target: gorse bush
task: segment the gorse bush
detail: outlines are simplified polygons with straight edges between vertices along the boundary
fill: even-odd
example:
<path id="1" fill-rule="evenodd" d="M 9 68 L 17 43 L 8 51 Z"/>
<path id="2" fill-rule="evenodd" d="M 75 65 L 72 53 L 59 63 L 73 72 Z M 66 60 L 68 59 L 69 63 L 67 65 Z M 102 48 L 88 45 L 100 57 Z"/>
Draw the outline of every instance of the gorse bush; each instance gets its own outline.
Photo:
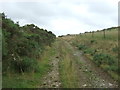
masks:
<path id="1" fill-rule="evenodd" d="M 118 66 L 115 65 L 111 65 L 109 69 L 109 70 L 113 71 L 118 72 Z"/>
<path id="2" fill-rule="evenodd" d="M 98 53 L 100 54 L 95 54 L 93 58 L 93 59 L 98 65 L 105 64 L 111 65 L 115 63 L 115 60 L 113 59 L 116 59 L 108 54 Z"/>
<path id="3" fill-rule="evenodd" d="M 93 57 L 93 59 L 98 66 L 99 66 L 103 65 L 101 66 L 106 70 L 113 71 L 118 73 L 118 63 L 117 65 L 118 61 L 117 63 L 117 58 L 114 57 L 108 54 L 100 53 L 99 54 L 95 54 Z"/>
<path id="4" fill-rule="evenodd" d="M 119 48 L 117 46 L 113 48 L 112 49 L 113 52 L 117 52 L 118 54 Z"/>
<path id="5" fill-rule="evenodd" d="M 78 45 L 78 49 L 83 51 L 84 54 L 91 54 L 89 55 L 93 56 L 93 61 L 99 66 L 100 66 L 106 70 L 111 71 L 117 72 L 118 74 L 118 67 L 117 62 L 117 58 L 108 54 L 102 53 L 98 53 L 95 49 L 91 48 L 87 48 L 89 47 L 84 45 L 80 44 L 82 45 Z M 116 52 L 116 47 L 115 50 Z"/>
<path id="6" fill-rule="evenodd" d="M 87 48 L 88 47 L 82 44 L 80 45 L 78 45 L 78 49 L 81 50 L 83 50 Z"/>
<path id="7" fill-rule="evenodd" d="M 78 49 L 83 51 L 83 53 L 93 55 L 95 54 L 95 50 L 91 48 L 88 47 L 88 46 L 81 44 L 82 45 L 78 45 Z"/>
<path id="8" fill-rule="evenodd" d="M 39 67 L 37 64 L 37 60 L 27 57 L 22 57 L 22 59 L 13 61 L 11 62 L 15 71 L 18 72 L 27 72 L 36 71 L 40 68 Z"/>
<path id="9" fill-rule="evenodd" d="M 94 55 L 95 54 L 95 50 L 91 48 L 87 48 L 84 50 L 82 51 L 87 54 Z"/>
<path id="10" fill-rule="evenodd" d="M 41 55 L 45 48 L 45 46 L 51 46 L 52 42 L 55 40 L 56 36 L 50 31 L 45 30 L 38 27 L 33 24 L 26 25 L 21 27 L 18 23 L 14 23 L 11 19 L 7 18 L 4 13 L 1 13 L 0 15 L 2 15 L 2 42 L 3 50 L 2 48 L 3 55 L 2 53 L 3 59 L 3 72 L 11 71 L 12 70 L 16 72 L 20 72 L 35 71 L 39 68 L 37 64 L 38 60 L 37 60 Z"/>

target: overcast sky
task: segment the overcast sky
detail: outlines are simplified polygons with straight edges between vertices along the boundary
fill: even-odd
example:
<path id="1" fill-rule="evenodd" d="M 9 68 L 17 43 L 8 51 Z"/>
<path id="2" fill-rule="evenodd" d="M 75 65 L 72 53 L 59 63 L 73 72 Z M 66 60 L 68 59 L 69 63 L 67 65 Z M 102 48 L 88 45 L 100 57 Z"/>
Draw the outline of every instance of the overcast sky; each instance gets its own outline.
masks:
<path id="1" fill-rule="evenodd" d="M 46 30 L 51 31 L 57 35 L 73 34 L 82 33 L 87 31 L 98 30 L 105 28 L 116 26 L 118 25 L 118 1 L 120 0 L 32 0 L 22 0 L 18 2 L 17 0 L 10 0 L 9 2 L 6 0 L 0 0 L 0 12 L 5 12 L 6 15 L 17 23 L 18 20 L 20 25 L 31 24 L 33 23 L 41 28 L 48 29 Z"/>

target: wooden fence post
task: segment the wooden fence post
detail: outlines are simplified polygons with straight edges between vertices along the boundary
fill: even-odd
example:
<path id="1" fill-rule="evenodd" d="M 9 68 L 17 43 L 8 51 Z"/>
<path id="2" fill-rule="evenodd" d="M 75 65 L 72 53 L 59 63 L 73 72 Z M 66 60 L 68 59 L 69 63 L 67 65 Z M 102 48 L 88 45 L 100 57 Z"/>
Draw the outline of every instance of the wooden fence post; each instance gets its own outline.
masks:
<path id="1" fill-rule="evenodd" d="M 94 37 L 94 31 L 92 31 L 92 37 Z"/>
<path id="2" fill-rule="evenodd" d="M 106 35 L 105 30 L 104 28 L 103 32 L 104 34 L 104 38 L 106 38 L 105 33 Z"/>

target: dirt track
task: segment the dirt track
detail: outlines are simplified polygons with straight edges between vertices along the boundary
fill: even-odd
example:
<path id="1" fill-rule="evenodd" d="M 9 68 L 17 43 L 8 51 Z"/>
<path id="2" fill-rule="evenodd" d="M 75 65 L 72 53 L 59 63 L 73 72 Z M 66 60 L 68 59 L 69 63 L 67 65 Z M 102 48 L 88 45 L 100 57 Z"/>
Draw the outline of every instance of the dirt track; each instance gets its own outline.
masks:
<path id="1" fill-rule="evenodd" d="M 72 46 L 66 41 L 64 41 L 65 45 L 65 48 L 68 48 L 72 50 L 73 51 L 72 54 L 73 52 L 73 57 L 78 58 L 74 60 L 73 61 L 76 67 L 77 73 L 77 80 L 76 82 L 78 86 L 77 88 L 113 88 L 118 86 L 116 81 L 113 80 L 108 74 L 98 67 L 90 60 L 83 55 L 81 51 L 78 50 Z M 53 66 L 52 67 L 50 71 L 43 77 L 43 82 L 41 86 L 40 84 L 40 87 L 53 88 L 60 88 L 62 83 L 59 76 L 59 56 L 60 58 L 59 54 L 52 57 L 51 56 L 52 62 L 49 64 Z M 57 52 L 59 52 L 58 50 Z"/>

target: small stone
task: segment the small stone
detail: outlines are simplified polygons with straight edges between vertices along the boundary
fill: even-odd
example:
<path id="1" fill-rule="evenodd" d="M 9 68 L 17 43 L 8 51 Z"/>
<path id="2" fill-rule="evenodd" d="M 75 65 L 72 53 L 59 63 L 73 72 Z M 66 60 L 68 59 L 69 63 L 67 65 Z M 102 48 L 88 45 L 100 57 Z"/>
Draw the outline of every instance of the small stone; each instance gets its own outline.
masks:
<path id="1" fill-rule="evenodd" d="M 76 54 L 72 54 L 75 56 L 76 56 Z"/>
<path id="2" fill-rule="evenodd" d="M 99 86 L 102 87 L 106 84 L 103 83 Z"/>
<path id="3" fill-rule="evenodd" d="M 115 86 L 118 87 L 118 85 Z"/>
<path id="4" fill-rule="evenodd" d="M 102 83 L 103 86 L 106 86 L 104 85 L 106 84 Z"/>
<path id="5" fill-rule="evenodd" d="M 109 86 L 112 86 L 114 84 L 109 83 Z"/>
<path id="6" fill-rule="evenodd" d="M 56 86 L 57 87 L 59 87 L 58 83 Z"/>
<path id="7" fill-rule="evenodd" d="M 84 84 L 83 87 L 86 87 L 88 85 Z"/>
<path id="8" fill-rule="evenodd" d="M 15 56 L 14 59 L 13 57 L 14 61 L 16 60 Z"/>

